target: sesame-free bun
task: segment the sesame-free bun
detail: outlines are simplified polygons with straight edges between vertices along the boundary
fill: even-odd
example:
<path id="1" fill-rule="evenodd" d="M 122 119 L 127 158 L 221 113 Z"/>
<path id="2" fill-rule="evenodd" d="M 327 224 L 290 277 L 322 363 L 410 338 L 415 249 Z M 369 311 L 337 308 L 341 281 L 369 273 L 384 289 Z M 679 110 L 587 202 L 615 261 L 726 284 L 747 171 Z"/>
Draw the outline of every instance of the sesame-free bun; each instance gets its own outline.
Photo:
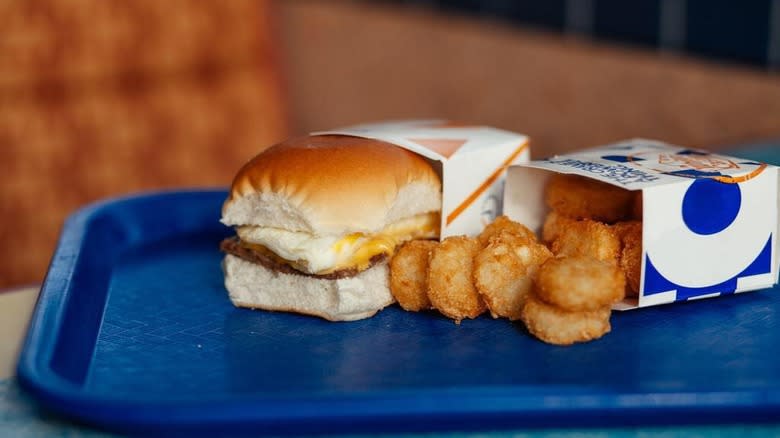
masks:
<path id="1" fill-rule="evenodd" d="M 250 225 L 321 234 L 341 234 L 355 232 L 376 232 L 398 220 L 419 214 L 441 210 L 441 183 L 439 177 L 425 159 L 400 147 L 379 140 L 339 135 L 317 135 L 295 138 L 273 146 L 258 155 L 241 168 L 233 180 L 229 196 L 223 205 L 222 222 L 230 226 Z"/>

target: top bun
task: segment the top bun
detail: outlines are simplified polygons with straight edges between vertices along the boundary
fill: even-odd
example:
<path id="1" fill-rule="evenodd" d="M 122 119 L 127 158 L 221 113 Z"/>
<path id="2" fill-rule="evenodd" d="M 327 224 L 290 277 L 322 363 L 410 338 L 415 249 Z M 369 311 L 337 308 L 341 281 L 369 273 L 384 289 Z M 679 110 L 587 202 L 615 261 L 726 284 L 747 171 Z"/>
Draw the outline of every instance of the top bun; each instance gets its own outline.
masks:
<path id="1" fill-rule="evenodd" d="M 249 225 L 269 227 L 320 234 L 342 234 L 354 232 L 376 232 L 398 220 L 419 214 L 441 210 L 441 183 L 439 177 L 425 159 L 400 147 L 379 140 L 339 135 L 318 135 L 295 138 L 273 146 L 258 155 L 242 167 L 234 178 L 229 195 L 222 208 L 222 222 L 230 226 Z"/>

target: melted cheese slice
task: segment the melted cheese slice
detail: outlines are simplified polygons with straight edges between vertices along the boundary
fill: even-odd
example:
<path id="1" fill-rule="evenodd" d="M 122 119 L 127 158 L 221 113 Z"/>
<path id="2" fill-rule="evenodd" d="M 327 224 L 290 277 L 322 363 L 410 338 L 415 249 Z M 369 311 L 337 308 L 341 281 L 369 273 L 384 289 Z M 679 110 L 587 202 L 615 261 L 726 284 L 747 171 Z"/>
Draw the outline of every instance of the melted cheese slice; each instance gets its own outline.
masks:
<path id="1" fill-rule="evenodd" d="M 318 236 L 303 232 L 293 232 L 277 228 L 248 226 L 237 227 L 237 232 L 244 246 L 267 253 L 274 253 L 276 261 L 286 263 L 303 272 L 314 274 L 327 274 L 339 270 L 356 268 L 359 272 L 369 267 L 371 258 L 381 254 L 392 255 L 397 247 L 405 241 L 416 239 L 435 238 L 439 236 L 440 218 L 439 213 L 428 213 L 407 218 L 397 222 L 374 234 L 355 233 L 342 236 Z"/>

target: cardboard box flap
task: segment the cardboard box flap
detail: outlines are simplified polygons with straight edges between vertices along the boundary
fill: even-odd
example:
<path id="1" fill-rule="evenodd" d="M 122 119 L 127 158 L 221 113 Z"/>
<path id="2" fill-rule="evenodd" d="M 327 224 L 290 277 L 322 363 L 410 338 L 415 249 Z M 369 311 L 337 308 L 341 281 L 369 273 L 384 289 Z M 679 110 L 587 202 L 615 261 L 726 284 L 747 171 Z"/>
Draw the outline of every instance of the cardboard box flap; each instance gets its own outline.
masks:
<path id="1" fill-rule="evenodd" d="M 349 135 L 377 139 L 398 145 L 433 160 L 442 162 L 452 159 L 457 155 L 484 148 L 499 147 L 507 142 L 514 142 L 518 144 L 527 142 L 527 136 L 491 127 L 466 124 L 438 119 L 365 124 L 325 131 L 314 132 L 313 135 L 326 135 L 330 134 Z"/>
<path id="2" fill-rule="evenodd" d="M 682 182 L 691 178 L 711 178 L 725 182 L 737 182 L 748 179 L 765 168 L 766 164 L 738 158 L 714 154 L 701 150 L 671 145 L 658 141 L 643 139 L 630 139 L 607 145 L 527 163 L 526 166 L 562 173 L 578 174 L 630 190 L 640 190 L 650 187 Z"/>

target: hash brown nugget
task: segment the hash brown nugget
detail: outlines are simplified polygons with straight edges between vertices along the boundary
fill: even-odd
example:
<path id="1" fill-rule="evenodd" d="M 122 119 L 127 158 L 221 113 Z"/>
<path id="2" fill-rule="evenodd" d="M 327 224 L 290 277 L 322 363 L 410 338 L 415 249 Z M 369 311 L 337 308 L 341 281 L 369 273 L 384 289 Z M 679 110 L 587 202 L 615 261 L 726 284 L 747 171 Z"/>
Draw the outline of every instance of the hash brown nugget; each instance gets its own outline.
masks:
<path id="1" fill-rule="evenodd" d="M 521 313 L 521 318 L 529 332 L 539 339 L 547 343 L 559 345 L 570 345 L 577 342 L 589 341 L 599 338 L 611 330 L 610 320 L 611 311 L 609 307 L 585 312 L 570 312 L 548 304 L 539 299 L 532 293 L 527 299 Z"/>
<path id="2" fill-rule="evenodd" d="M 616 232 L 609 226 L 600 222 L 589 220 L 571 221 L 560 228 L 560 233 L 551 246 L 552 253 L 558 256 L 586 256 L 616 264 L 620 256 L 621 246 L 620 240 Z"/>
<path id="3" fill-rule="evenodd" d="M 402 308 L 408 311 L 418 311 L 431 308 L 431 304 L 427 294 L 428 268 L 429 259 L 431 251 L 437 246 L 438 242 L 429 240 L 412 240 L 404 244 L 390 260 L 390 287 L 392 294 Z"/>
<path id="4" fill-rule="evenodd" d="M 625 291 L 625 275 L 618 266 L 591 258 L 579 256 L 549 259 L 540 267 L 535 280 L 534 293 L 543 301 L 564 310 L 578 312 L 593 311 L 606 307 L 623 299 Z"/>
<path id="5" fill-rule="evenodd" d="M 638 233 L 641 237 L 642 221 L 631 220 L 633 221 L 624 221 L 616 223 L 611 226 L 617 236 L 620 240 L 622 245 L 625 241 L 627 235 L 634 234 L 634 235 Z"/>
<path id="6" fill-rule="evenodd" d="M 550 179 L 547 186 L 545 196 L 547 205 L 553 210 L 567 217 L 575 219 L 589 219 L 612 223 L 626 219 L 631 213 L 633 198 L 633 192 L 598 181 L 577 175 L 555 174 Z"/>
<path id="7" fill-rule="evenodd" d="M 626 279 L 626 286 L 627 296 L 638 297 L 641 280 L 642 256 L 642 222 L 629 222 L 622 226 L 621 235 L 622 248 L 619 263 L 619 265 L 624 272 Z"/>
<path id="8" fill-rule="evenodd" d="M 535 242 L 525 243 L 522 239 L 510 234 L 505 230 L 493 237 L 488 245 L 477 254 L 474 263 L 474 283 L 478 291 L 484 300 L 493 318 L 506 317 L 513 321 L 519 319 L 523 304 L 531 290 L 534 277 L 539 266 L 553 255 L 544 245 Z"/>
<path id="9" fill-rule="evenodd" d="M 570 224 L 577 221 L 576 220 L 564 216 L 554 211 L 550 211 L 546 217 L 545 220 L 542 231 L 542 240 L 547 243 L 551 243 L 557 239 L 565 228 Z"/>
<path id="10" fill-rule="evenodd" d="M 473 284 L 473 262 L 480 249 L 480 245 L 476 239 L 463 236 L 453 236 L 445 239 L 432 251 L 429 264 L 428 279 L 428 296 L 433 307 L 446 316 L 453 319 L 458 323 L 465 318 L 475 318 L 485 311 L 486 306 Z"/>
<path id="11" fill-rule="evenodd" d="M 536 242 L 537 238 L 534 232 L 521 223 L 513 221 L 506 216 L 504 215 L 498 217 L 492 222 L 485 227 L 478 237 L 478 239 L 482 247 L 487 246 L 492 238 L 496 237 L 499 233 L 506 232 L 513 234 L 525 240 L 529 243 Z"/>

